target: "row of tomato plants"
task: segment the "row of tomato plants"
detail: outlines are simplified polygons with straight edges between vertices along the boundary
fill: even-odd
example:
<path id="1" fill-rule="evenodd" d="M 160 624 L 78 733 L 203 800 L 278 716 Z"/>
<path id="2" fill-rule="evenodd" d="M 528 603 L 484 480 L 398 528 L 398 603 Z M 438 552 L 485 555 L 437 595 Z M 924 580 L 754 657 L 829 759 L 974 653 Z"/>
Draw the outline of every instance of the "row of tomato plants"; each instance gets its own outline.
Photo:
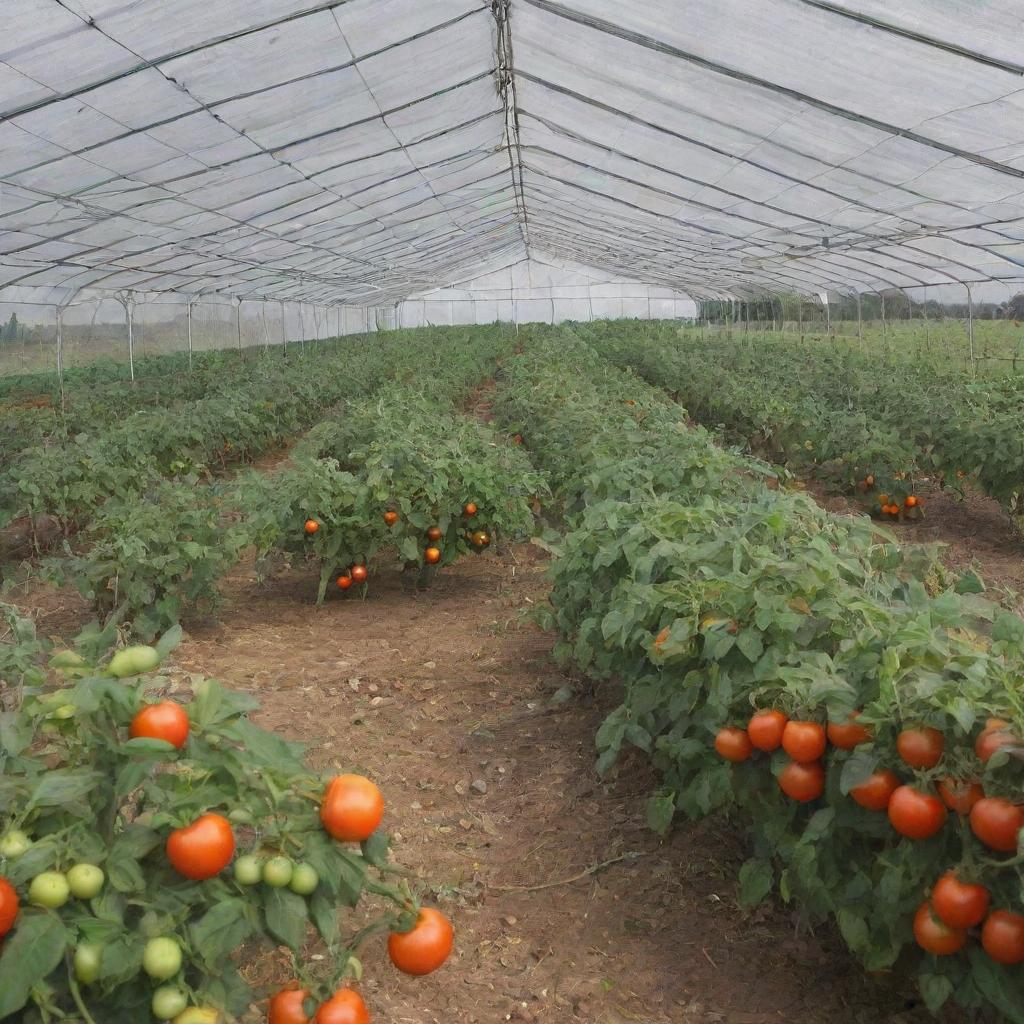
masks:
<path id="1" fill-rule="evenodd" d="M 141 410 L 174 407 L 214 395 L 231 393 L 265 377 L 281 360 L 281 353 L 252 352 L 240 357 L 236 351 L 213 351 L 196 354 L 191 368 L 181 354 L 149 357 L 139 366 L 135 382 L 130 382 L 114 361 L 101 361 L 65 378 L 65 399 L 62 407 L 56 375 L 34 375 L 24 379 L 28 394 L 19 398 L 17 390 L 0 397 L 0 469 L 6 469 L 26 448 L 64 444 L 79 434 L 91 434 Z M 11 379 L 0 378 L 0 386 Z"/>
<path id="2" fill-rule="evenodd" d="M 370 779 L 352 772 L 324 779 L 306 765 L 302 747 L 252 723 L 257 701 L 195 676 L 184 688 L 160 673 L 160 664 L 176 644 L 180 630 L 165 635 L 156 647 L 129 647 L 109 653 L 117 631 L 93 628 L 80 636 L 75 649 L 46 654 L 29 621 L 0 605 L 11 638 L 0 646 L 3 752 L 0 771 L 0 1019 L 40 1024 L 61 1020 L 98 1024 L 174 1019 L 175 1024 L 214 1024 L 248 1011 L 256 995 L 238 969 L 238 949 L 287 948 L 294 979 L 269 999 L 267 1024 L 368 1024 L 371 1014 L 357 988 L 363 972 L 359 949 L 385 931 L 392 964 L 405 973 L 420 976 L 441 967 L 453 947 L 453 928 L 440 910 L 421 906 L 405 872 L 390 862 L 382 793 Z M 363 893 L 376 896 L 381 909 L 371 918 L 354 912 Z"/>
<path id="3" fill-rule="evenodd" d="M 442 568 L 467 552 L 481 553 L 500 535 L 516 536 L 532 530 L 533 508 L 545 485 L 520 449 L 457 407 L 471 389 L 491 373 L 502 344 L 500 331 L 490 331 L 467 345 L 465 334 L 408 336 L 389 349 L 390 373 L 401 378 L 386 384 L 368 379 L 356 395 L 353 376 L 346 377 L 347 399 L 295 444 L 288 462 L 273 472 L 252 471 L 206 487 L 190 481 L 158 481 L 139 491 L 109 498 L 64 555 L 47 563 L 51 576 L 77 587 L 103 621 L 121 621 L 146 640 L 189 614 L 209 614 L 216 609 L 219 581 L 245 548 L 253 547 L 265 576 L 287 561 L 318 574 L 318 601 L 330 594 L 363 595 L 374 567 L 395 553 L 407 569 L 420 568 L 423 586 Z M 429 386 L 421 378 L 429 366 Z"/>
<path id="4" fill-rule="evenodd" d="M 46 443 L 23 449 L 0 478 L 4 503 L 1 514 L 8 519 L 54 517 L 66 535 L 86 525 L 109 498 L 129 499 L 160 480 L 175 479 L 190 483 L 231 463 L 253 458 L 312 424 L 326 408 L 342 399 L 353 387 L 358 391 L 384 378 L 388 370 L 388 356 L 394 349 L 386 344 L 351 350 L 339 344 L 334 351 L 263 365 L 246 379 L 237 377 L 207 396 L 168 407 L 143 408 L 120 418 L 111 412 L 89 432 L 76 434 L 62 443 Z"/>
<path id="5" fill-rule="evenodd" d="M 647 752 L 664 779 L 648 808 L 651 825 L 664 830 L 677 812 L 693 817 L 731 806 L 740 809 L 751 830 L 752 856 L 740 873 L 742 901 L 755 904 L 773 889 L 811 919 L 833 918 L 851 950 L 873 971 L 916 961 L 921 990 L 933 1010 L 952 997 L 965 1006 L 992 1006 L 1017 1023 L 1024 1019 L 1024 852 L 1018 836 L 1024 821 L 1024 701 L 1017 682 L 1024 673 L 1024 622 L 979 597 L 975 580 L 947 580 L 927 557 L 899 550 L 865 520 L 831 516 L 805 496 L 778 489 L 764 465 L 717 448 L 707 431 L 687 425 L 677 404 L 642 380 L 602 363 L 596 351 L 562 328 L 508 364 L 496 405 L 509 430 L 520 431 L 565 503 L 569 530 L 556 549 L 549 621 L 559 632 L 558 658 L 591 675 L 621 680 L 625 697 L 598 732 L 599 766 L 607 771 L 627 746 Z M 758 711 L 771 711 L 792 737 L 758 747 L 747 728 Z M 946 910 L 951 888 L 975 909 L 959 917 Z M 828 741 L 828 727 L 856 731 L 857 743 Z M 906 753 L 915 738 L 932 753 Z"/>
<path id="6" fill-rule="evenodd" d="M 634 366 L 647 380 L 675 394 L 696 420 L 711 426 L 719 425 L 800 472 L 811 472 L 838 487 L 861 495 L 870 510 L 884 517 L 920 515 L 914 479 L 925 476 L 957 490 L 968 480 L 1015 512 L 1024 492 L 1024 454 L 1018 426 L 1024 413 L 1024 378 L 1012 377 L 974 381 L 962 371 L 938 372 L 932 365 L 892 364 L 882 358 L 822 341 L 756 335 L 706 340 L 671 323 L 628 325 L 597 324 L 581 331 L 616 366 Z"/>

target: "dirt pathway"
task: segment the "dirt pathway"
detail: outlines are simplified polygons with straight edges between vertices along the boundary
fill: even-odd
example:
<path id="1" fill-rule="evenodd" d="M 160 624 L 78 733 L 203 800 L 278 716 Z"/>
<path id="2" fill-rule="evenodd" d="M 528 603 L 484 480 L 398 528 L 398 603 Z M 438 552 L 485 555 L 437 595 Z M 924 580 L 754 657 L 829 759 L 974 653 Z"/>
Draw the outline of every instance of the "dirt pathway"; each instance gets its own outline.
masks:
<path id="1" fill-rule="evenodd" d="M 443 972 L 419 981 L 397 977 L 377 946 L 366 950 L 364 988 L 378 1020 L 390 1024 L 486 1024 L 506 1020 L 554 1024 L 706 1024 L 924 1022 L 887 984 L 867 979 L 828 934 L 797 936 L 791 916 L 775 910 L 745 915 L 736 907 L 736 871 L 743 854 L 737 832 L 721 820 L 682 826 L 664 843 L 643 827 L 643 801 L 651 780 L 641 762 L 624 764 L 616 779 L 603 782 L 593 773 L 593 733 L 614 694 L 580 699 L 549 660 L 551 639 L 523 620 L 522 613 L 545 596 L 542 555 L 526 545 L 499 557 L 467 558 L 441 576 L 435 590 L 424 596 L 406 588 L 397 572 L 376 579 L 368 601 L 335 600 L 318 610 L 311 603 L 312 581 L 290 574 L 261 589 L 246 566 L 225 583 L 226 605 L 218 627 L 193 629 L 176 656 L 177 667 L 210 675 L 260 696 L 260 723 L 307 742 L 317 767 L 364 770 L 380 782 L 388 800 L 386 827 L 394 834 L 396 858 L 434 886 L 433 897 L 451 914 L 458 930 L 458 952 Z M 273 984 L 287 979 L 273 956 L 256 965 L 259 980 Z M 594 865 L 614 860 L 605 870 L 583 874 Z"/>

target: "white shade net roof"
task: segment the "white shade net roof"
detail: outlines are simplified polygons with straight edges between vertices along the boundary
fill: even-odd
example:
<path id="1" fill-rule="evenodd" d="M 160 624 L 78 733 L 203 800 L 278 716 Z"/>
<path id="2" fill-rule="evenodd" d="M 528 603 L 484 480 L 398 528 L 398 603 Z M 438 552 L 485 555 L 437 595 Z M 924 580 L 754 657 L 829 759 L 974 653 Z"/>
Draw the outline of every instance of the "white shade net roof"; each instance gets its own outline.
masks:
<path id="1" fill-rule="evenodd" d="M 84 289 L 217 294 L 254 299 L 382 306 L 533 257 L 586 267 L 703 297 L 897 288 L 1024 280 L 1024 4 L 1013 0 L 579 0 L 2 0 L 0 44 L 0 298 L 65 297 Z"/>

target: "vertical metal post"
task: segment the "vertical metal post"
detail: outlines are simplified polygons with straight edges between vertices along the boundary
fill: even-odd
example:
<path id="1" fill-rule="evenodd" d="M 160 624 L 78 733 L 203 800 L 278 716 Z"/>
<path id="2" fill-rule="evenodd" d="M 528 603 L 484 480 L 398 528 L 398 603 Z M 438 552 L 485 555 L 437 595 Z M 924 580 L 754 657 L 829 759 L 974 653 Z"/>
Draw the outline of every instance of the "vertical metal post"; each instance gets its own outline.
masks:
<path id="1" fill-rule="evenodd" d="M 193 305 L 196 300 L 194 297 L 190 297 L 187 304 L 187 330 L 188 352 L 188 362 L 189 370 L 191 373 L 193 366 Z"/>
<path id="2" fill-rule="evenodd" d="M 283 353 L 284 357 L 287 357 L 287 340 L 286 317 L 284 300 L 279 300 L 281 312 L 282 332 L 282 339 Z"/>
<path id="3" fill-rule="evenodd" d="M 858 320 L 858 338 L 863 343 L 862 305 L 860 293 L 858 290 L 856 293 L 857 314 Z"/>
<path id="4" fill-rule="evenodd" d="M 236 320 L 237 342 L 239 353 L 242 354 L 241 310 L 241 299 L 236 297 Z"/>
<path id="5" fill-rule="evenodd" d="M 827 335 L 831 336 L 831 326 L 830 303 L 828 294 L 826 291 L 824 305 L 825 305 L 826 317 Z"/>
<path id="6" fill-rule="evenodd" d="M 879 293 L 881 306 L 881 318 L 882 334 L 883 344 L 886 340 L 886 319 L 885 296 L 884 292 Z"/>
<path id="7" fill-rule="evenodd" d="M 801 338 L 803 335 L 803 298 L 801 294 L 797 294 L 798 316 L 798 328 Z"/>
<path id="8" fill-rule="evenodd" d="M 135 303 L 133 293 L 128 292 L 124 303 L 125 307 L 128 330 L 128 347 L 130 370 L 130 378 L 133 383 L 135 381 L 134 358 L 134 307 Z"/>
<path id="9" fill-rule="evenodd" d="M 59 305 L 56 308 L 56 358 L 58 379 L 59 383 L 61 412 L 64 412 L 66 408 L 66 401 L 63 370 L 62 331 L 64 307 Z"/>
<path id="10" fill-rule="evenodd" d="M 966 284 L 964 286 L 967 292 L 968 302 L 968 323 L 969 347 L 972 375 L 976 377 L 976 366 L 974 342 L 974 327 L 973 304 L 973 299 L 970 286 Z"/>

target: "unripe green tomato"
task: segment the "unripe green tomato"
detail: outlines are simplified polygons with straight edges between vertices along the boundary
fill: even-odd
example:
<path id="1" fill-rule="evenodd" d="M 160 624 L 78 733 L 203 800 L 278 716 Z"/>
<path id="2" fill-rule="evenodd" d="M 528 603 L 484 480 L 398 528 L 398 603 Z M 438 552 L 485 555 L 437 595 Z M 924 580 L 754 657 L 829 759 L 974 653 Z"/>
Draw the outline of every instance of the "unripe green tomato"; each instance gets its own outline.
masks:
<path id="1" fill-rule="evenodd" d="M 270 859 L 263 865 L 263 879 L 265 883 L 275 888 L 283 888 L 290 883 L 293 873 L 293 863 L 288 857 L 279 856 Z"/>
<path id="2" fill-rule="evenodd" d="M 229 821 L 236 824 L 252 824 L 253 820 L 252 813 L 246 809 L 242 808 L 233 808 L 228 815 Z"/>
<path id="3" fill-rule="evenodd" d="M 151 1008 L 153 1015 L 159 1020 L 170 1020 L 183 1012 L 188 1007 L 188 997 L 182 990 L 173 985 L 164 985 L 155 990 L 152 997 Z"/>
<path id="4" fill-rule="evenodd" d="M 143 969 L 149 976 L 158 980 L 165 980 L 177 974 L 182 964 L 182 953 L 180 945 L 174 938 L 166 937 L 158 937 L 148 941 L 145 947 L 143 957 Z"/>
<path id="5" fill-rule="evenodd" d="M 0 840 L 0 857 L 11 859 L 19 857 L 32 847 L 32 842 L 24 832 L 18 829 L 14 829 L 7 832 Z"/>
<path id="6" fill-rule="evenodd" d="M 61 720 L 66 720 L 74 717 L 77 710 L 74 704 L 65 704 L 56 708 L 52 715 L 53 718 Z"/>
<path id="7" fill-rule="evenodd" d="M 88 900 L 95 898 L 100 892 L 105 880 L 104 872 L 95 865 L 83 863 L 74 865 L 67 873 L 67 879 L 71 892 L 77 899 Z"/>
<path id="8" fill-rule="evenodd" d="M 102 946 L 90 943 L 82 943 L 76 948 L 73 961 L 75 976 L 78 981 L 84 984 L 91 984 L 99 977 L 102 955 Z"/>
<path id="9" fill-rule="evenodd" d="M 222 737 L 216 733 L 211 733 L 206 736 L 207 743 L 212 747 L 216 748 L 220 746 L 222 742 Z"/>
<path id="10" fill-rule="evenodd" d="M 256 855 L 248 854 L 237 859 L 234 866 L 234 877 L 239 884 L 247 886 L 258 884 L 262 880 L 263 866 L 262 861 Z"/>
<path id="11" fill-rule="evenodd" d="M 48 871 L 37 875 L 31 882 L 28 893 L 30 902 L 49 909 L 56 909 L 64 905 L 70 897 L 70 888 L 66 876 L 62 873 L 54 871 Z"/>
<path id="12" fill-rule="evenodd" d="M 295 893 L 306 896 L 314 892 L 319 882 L 319 875 L 313 866 L 307 863 L 299 863 L 294 868 L 289 886 Z"/>
<path id="13" fill-rule="evenodd" d="M 115 653 L 107 667 L 107 671 L 112 675 L 118 678 L 125 678 L 138 675 L 152 671 L 158 667 L 161 661 L 160 655 L 153 646 L 137 645 L 120 650 Z"/>
<path id="14" fill-rule="evenodd" d="M 173 1024 L 219 1024 L 224 1019 L 219 1011 L 209 1007 L 190 1007 L 173 1019 Z"/>

